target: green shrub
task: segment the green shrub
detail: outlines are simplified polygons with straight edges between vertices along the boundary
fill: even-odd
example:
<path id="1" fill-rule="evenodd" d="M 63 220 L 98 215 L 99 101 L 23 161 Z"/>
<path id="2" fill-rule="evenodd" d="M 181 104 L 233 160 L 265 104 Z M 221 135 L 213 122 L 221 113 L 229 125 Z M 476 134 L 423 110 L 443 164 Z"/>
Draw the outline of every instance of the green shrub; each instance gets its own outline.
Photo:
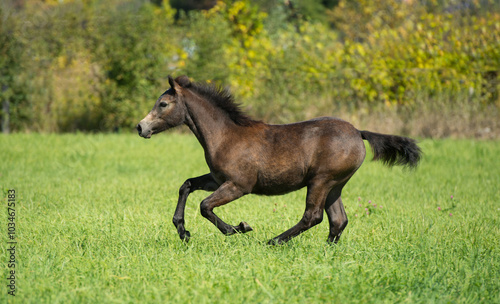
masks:
<path id="1" fill-rule="evenodd" d="M 95 1 L 86 2 L 28 1 L 21 7 L 14 6 L 15 1 L 6 1 L 1 4 L 0 42 L 1 100 L 10 104 L 10 125 L 13 130 L 63 132 L 79 130 L 92 131 L 130 130 L 149 109 L 154 101 L 167 87 L 166 76 L 186 74 L 198 81 L 210 81 L 229 87 L 239 100 L 258 118 L 273 122 L 289 122 L 321 115 L 333 115 L 340 109 L 349 113 L 381 111 L 408 113 L 417 109 L 454 108 L 458 105 L 466 111 L 473 109 L 494 115 L 500 107 L 498 75 L 500 71 L 500 14 L 495 1 L 470 1 L 458 4 L 454 1 L 370 1 L 363 0 L 341 1 L 315 1 L 308 6 L 302 1 L 295 7 L 280 1 L 220 1 L 210 10 L 176 14 L 167 1 L 144 2 L 139 0 Z"/>

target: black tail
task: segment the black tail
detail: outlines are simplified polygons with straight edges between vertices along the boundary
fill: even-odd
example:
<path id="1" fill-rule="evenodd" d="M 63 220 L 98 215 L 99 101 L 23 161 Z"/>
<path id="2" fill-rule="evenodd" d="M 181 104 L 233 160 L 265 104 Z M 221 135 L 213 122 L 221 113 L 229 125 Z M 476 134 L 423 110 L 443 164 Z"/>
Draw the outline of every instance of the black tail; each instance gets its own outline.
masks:
<path id="1" fill-rule="evenodd" d="M 380 134 L 367 131 L 360 131 L 361 136 L 363 139 L 368 141 L 371 146 L 374 155 L 373 160 L 380 160 L 385 164 L 389 166 L 400 165 L 415 168 L 418 164 L 421 158 L 422 152 L 414 140 L 409 138 L 391 135 Z"/>

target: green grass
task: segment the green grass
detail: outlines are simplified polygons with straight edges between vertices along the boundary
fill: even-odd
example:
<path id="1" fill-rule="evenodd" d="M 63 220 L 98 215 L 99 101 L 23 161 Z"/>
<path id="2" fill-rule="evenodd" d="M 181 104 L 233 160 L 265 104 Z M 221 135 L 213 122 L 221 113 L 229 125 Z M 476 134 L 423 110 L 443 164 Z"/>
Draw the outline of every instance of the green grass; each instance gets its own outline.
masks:
<path id="1" fill-rule="evenodd" d="M 14 303 L 13 297 L 7 295 L 7 210 L 6 188 L 17 190 L 17 292 L 15 303 L 348 303 L 500 303 L 500 169 L 500 142 L 481 142 L 465 140 L 425 140 L 420 143 L 425 155 L 420 167 L 414 172 L 387 168 L 368 159 L 344 189 L 343 198 L 350 221 L 338 245 L 327 245 L 328 225 L 327 220 L 282 246 L 271 247 L 266 245 L 267 240 L 289 228 L 299 220 L 305 207 L 303 190 L 284 196 L 271 197 L 247 196 L 215 210 L 218 215 L 232 225 L 246 220 L 255 230 L 247 234 L 225 237 L 199 213 L 199 203 L 208 193 L 196 192 L 189 197 L 186 213 L 186 227 L 193 234 L 189 245 L 181 242 L 171 221 L 177 199 L 178 189 L 185 179 L 208 172 L 202 150 L 193 136 L 171 133 L 144 140 L 135 135 L 57 135 L 17 134 L 0 137 L 0 184 L 2 196 L 0 260 L 3 271 L 0 295 L 0 303 Z M 366 215 L 369 200 L 371 214 Z"/>

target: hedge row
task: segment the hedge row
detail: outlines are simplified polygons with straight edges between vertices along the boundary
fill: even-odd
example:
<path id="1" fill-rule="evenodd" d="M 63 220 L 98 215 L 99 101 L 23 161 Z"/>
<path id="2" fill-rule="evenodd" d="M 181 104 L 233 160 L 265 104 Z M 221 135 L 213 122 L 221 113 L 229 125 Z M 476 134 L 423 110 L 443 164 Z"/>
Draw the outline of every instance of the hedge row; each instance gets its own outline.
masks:
<path id="1" fill-rule="evenodd" d="M 0 36 L 0 80 L 4 122 L 8 112 L 10 129 L 52 132 L 130 130 L 150 108 L 158 96 L 167 86 L 167 75 L 186 74 L 198 81 L 210 81 L 229 87 L 254 116 L 273 122 L 288 122 L 333 113 L 340 108 L 352 112 L 394 109 L 435 108 L 471 105 L 475 108 L 498 111 L 500 83 L 500 15 L 496 1 L 426 1 L 425 6 L 415 1 L 350 0 L 338 1 L 330 8 L 324 8 L 324 18 L 317 21 L 299 13 L 300 7 L 291 7 L 291 1 L 270 1 L 264 6 L 262 1 L 220 1 L 208 10 L 184 12 L 171 7 L 168 1 L 96 1 L 26 1 L 20 6 L 17 1 L 6 1 L 1 5 Z"/>

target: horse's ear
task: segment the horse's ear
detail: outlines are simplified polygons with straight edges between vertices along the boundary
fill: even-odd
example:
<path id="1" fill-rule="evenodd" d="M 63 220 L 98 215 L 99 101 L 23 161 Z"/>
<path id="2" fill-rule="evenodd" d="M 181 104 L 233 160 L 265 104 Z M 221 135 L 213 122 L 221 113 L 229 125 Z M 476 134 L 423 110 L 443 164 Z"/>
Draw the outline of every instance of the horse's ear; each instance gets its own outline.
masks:
<path id="1" fill-rule="evenodd" d="M 176 83 L 176 82 L 169 74 L 168 79 L 168 80 L 170 87 L 175 91 L 173 92 L 178 92 L 180 89 L 180 87 L 178 83 Z"/>
<path id="2" fill-rule="evenodd" d="M 169 83 L 172 89 L 177 93 L 182 88 L 186 88 L 191 86 L 191 82 L 187 76 L 180 76 L 175 79 L 175 81 L 169 74 L 168 79 Z"/>
<path id="3" fill-rule="evenodd" d="M 175 79 L 175 82 L 179 84 L 181 87 L 186 88 L 191 86 L 191 82 L 188 76 L 184 75 L 182 76 L 180 76 Z"/>
<path id="4" fill-rule="evenodd" d="M 175 87 L 175 83 L 173 78 L 169 75 L 168 76 L 168 81 L 171 88 L 174 88 Z"/>

